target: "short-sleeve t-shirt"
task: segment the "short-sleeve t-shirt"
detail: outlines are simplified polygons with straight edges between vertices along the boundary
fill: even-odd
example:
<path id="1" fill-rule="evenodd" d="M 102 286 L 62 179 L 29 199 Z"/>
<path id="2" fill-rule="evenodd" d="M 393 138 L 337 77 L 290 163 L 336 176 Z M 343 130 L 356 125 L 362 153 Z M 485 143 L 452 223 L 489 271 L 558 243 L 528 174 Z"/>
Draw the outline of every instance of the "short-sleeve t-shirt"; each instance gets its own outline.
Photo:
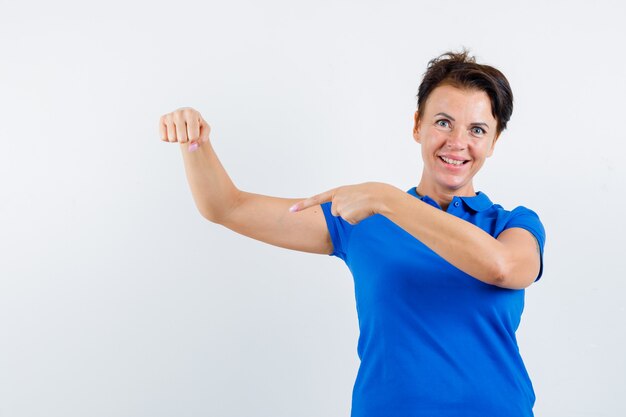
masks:
<path id="1" fill-rule="evenodd" d="M 531 416 L 535 398 L 533 387 L 519 351 L 515 334 L 520 322 L 524 304 L 524 290 L 506 289 L 485 283 L 460 270 L 442 258 L 413 236 L 381 214 L 371 216 L 354 225 L 331 213 L 331 201 L 321 205 L 335 250 L 330 254 L 343 260 L 353 275 L 360 334 L 357 348 L 360 364 L 352 395 L 352 417 L 442 417 Z M 541 268 L 536 280 L 542 276 L 545 230 L 537 214 L 522 205 L 508 212 L 479 191 L 474 197 L 454 197 L 446 211 L 477 226 L 495 238 L 505 229 L 516 227 L 528 230 L 537 240 L 541 256 Z M 428 196 L 419 196 L 414 187 L 406 192 L 441 210 L 440 206 Z"/>

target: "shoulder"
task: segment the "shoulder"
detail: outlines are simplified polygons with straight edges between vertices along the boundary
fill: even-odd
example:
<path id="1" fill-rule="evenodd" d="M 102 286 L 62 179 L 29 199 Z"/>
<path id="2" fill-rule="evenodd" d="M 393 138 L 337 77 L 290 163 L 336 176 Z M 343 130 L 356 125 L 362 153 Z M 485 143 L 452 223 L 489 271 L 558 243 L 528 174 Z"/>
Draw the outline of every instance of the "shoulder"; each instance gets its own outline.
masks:
<path id="1" fill-rule="evenodd" d="M 483 207 L 476 207 L 478 203 L 474 202 L 474 206 L 479 210 L 479 216 L 491 224 L 491 231 L 493 236 L 496 237 L 503 231 L 509 228 L 516 227 L 524 228 L 532 233 L 540 240 L 545 240 L 545 229 L 539 215 L 535 210 L 523 205 L 518 205 L 511 210 L 505 209 L 502 205 L 492 202 L 484 193 L 479 192 L 481 199 L 479 201 Z"/>
<path id="2" fill-rule="evenodd" d="M 504 230 L 515 227 L 525 229 L 532 233 L 535 236 L 542 247 L 546 236 L 545 228 L 537 212 L 525 206 L 521 205 L 516 207 L 511 210 L 507 210 L 495 203 L 492 208 L 497 217 L 496 224 L 496 237 Z"/>
<path id="3" fill-rule="evenodd" d="M 498 217 L 507 222 L 516 221 L 534 221 L 541 222 L 539 216 L 537 212 L 525 206 L 521 205 L 517 206 L 511 210 L 506 210 L 501 206 L 496 204 L 494 207 L 498 213 Z"/>
<path id="4" fill-rule="evenodd" d="M 511 210 L 505 210 L 502 206 L 498 204 L 494 204 L 493 208 L 497 211 L 498 217 L 502 217 L 503 219 L 510 220 L 518 218 L 523 218 L 529 219 L 533 218 L 539 221 L 539 216 L 537 212 L 525 206 L 521 205 L 517 206 Z"/>
<path id="5" fill-rule="evenodd" d="M 502 205 L 492 202 L 484 193 L 480 192 L 478 193 L 482 198 L 480 202 L 486 210 L 484 210 L 486 215 L 493 217 L 497 217 L 498 219 L 507 220 L 514 218 L 520 217 L 535 218 L 539 221 L 539 216 L 536 211 L 522 205 L 517 206 L 511 210 L 507 210 Z"/>

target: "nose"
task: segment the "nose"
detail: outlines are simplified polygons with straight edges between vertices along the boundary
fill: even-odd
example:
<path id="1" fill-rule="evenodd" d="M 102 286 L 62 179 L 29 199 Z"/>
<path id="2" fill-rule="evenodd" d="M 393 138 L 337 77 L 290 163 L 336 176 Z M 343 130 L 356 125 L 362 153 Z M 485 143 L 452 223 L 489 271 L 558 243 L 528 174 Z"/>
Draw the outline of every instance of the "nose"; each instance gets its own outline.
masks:
<path id="1" fill-rule="evenodd" d="M 467 144 L 467 137 L 466 133 L 463 129 L 455 128 L 451 130 L 451 131 L 447 138 L 446 145 L 447 148 L 458 150 L 462 150 L 466 148 Z"/>

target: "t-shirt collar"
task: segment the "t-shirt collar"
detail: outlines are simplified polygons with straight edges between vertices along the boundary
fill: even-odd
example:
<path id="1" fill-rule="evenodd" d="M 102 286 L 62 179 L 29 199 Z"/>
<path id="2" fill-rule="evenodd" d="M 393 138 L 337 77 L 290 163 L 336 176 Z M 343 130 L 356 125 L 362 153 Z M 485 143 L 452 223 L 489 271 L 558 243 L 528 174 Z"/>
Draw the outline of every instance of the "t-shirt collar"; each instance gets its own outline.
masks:
<path id="1" fill-rule="evenodd" d="M 493 204 L 486 194 L 480 191 L 478 191 L 475 196 L 464 196 L 456 197 L 461 199 L 469 208 L 477 212 L 480 212 L 486 210 L 492 206 Z M 418 198 L 423 201 L 426 198 L 432 201 L 429 196 L 421 196 L 417 194 L 416 187 L 412 187 L 411 189 L 407 190 L 408 193 Z"/>

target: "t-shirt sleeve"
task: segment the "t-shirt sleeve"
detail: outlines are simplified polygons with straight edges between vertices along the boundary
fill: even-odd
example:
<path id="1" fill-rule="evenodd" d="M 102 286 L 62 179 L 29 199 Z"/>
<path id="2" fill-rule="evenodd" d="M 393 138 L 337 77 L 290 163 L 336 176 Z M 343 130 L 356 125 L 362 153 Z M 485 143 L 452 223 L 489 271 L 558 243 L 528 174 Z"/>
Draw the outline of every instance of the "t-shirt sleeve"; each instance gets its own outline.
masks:
<path id="1" fill-rule="evenodd" d="M 532 233 L 538 243 L 540 252 L 540 271 L 535 281 L 537 281 L 541 278 L 543 271 L 543 255 L 546 236 L 544 227 L 537 214 L 533 211 L 520 205 L 511 212 L 502 229 L 503 231 L 509 228 L 517 227 L 525 229 Z"/>
<path id="2" fill-rule="evenodd" d="M 347 262 L 347 252 L 348 244 L 353 225 L 352 225 L 339 216 L 333 216 L 331 209 L 332 202 L 326 202 L 321 205 L 332 242 L 334 250 L 329 256 L 335 256 Z"/>

